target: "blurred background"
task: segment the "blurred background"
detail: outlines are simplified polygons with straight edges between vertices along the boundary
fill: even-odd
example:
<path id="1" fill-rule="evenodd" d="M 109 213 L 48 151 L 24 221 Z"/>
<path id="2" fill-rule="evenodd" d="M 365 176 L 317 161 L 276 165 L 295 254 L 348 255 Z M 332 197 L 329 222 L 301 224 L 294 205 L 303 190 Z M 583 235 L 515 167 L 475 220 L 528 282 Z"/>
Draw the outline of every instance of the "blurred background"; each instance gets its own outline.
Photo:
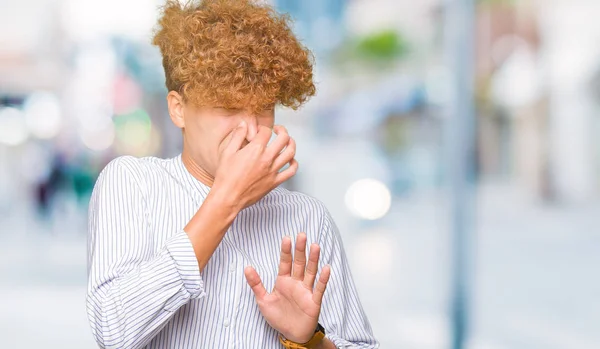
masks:
<path id="1" fill-rule="evenodd" d="M 461 50 L 449 35 L 448 12 L 461 1 L 423 0 L 272 0 L 277 7 L 295 20 L 294 31 L 315 52 L 318 95 L 299 111 L 278 110 L 276 122 L 285 124 L 297 141 L 300 171 L 286 186 L 319 198 L 327 205 L 340 228 L 363 304 L 382 348 L 446 349 L 452 346 L 453 315 L 451 311 L 457 284 L 464 286 L 466 330 L 465 349 L 600 349 L 600 57 L 600 2 L 596 0 L 476 0 L 470 19 L 473 53 L 464 52 L 476 93 L 456 90 L 455 72 L 447 57 L 459 57 Z M 161 0 L 0 0 L 0 335 L 3 348 L 95 348 L 85 313 L 87 204 L 97 175 L 110 160 L 121 155 L 172 157 L 180 152 L 180 135 L 167 116 L 161 57 L 150 41 Z M 474 99 L 473 115 L 464 115 L 466 140 L 474 143 L 466 157 L 469 182 L 458 200 L 452 185 L 453 156 L 447 136 L 457 120 L 450 107 L 456 98 Z M 465 271 L 455 273 L 456 246 L 463 246 Z"/>

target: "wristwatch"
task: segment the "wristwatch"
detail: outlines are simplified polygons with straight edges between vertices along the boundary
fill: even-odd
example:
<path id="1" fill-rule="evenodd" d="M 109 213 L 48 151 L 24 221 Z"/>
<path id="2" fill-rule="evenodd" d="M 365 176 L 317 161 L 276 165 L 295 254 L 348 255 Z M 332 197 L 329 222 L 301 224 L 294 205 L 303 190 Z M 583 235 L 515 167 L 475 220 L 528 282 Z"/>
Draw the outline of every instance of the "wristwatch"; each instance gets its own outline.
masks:
<path id="1" fill-rule="evenodd" d="M 285 339 L 280 334 L 279 339 L 282 345 L 287 349 L 311 349 L 315 348 L 317 344 L 321 342 L 325 336 L 325 330 L 322 325 L 318 324 L 317 323 L 317 327 L 313 336 L 308 342 L 304 343 L 298 343 Z"/>

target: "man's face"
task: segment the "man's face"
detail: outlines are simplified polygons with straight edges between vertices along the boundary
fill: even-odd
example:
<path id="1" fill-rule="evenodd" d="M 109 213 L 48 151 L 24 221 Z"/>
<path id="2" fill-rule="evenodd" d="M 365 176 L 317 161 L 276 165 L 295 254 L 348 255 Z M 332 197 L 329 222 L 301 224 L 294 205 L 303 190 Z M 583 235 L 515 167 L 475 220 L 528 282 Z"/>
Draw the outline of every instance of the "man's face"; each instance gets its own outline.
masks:
<path id="1" fill-rule="evenodd" d="M 274 125 L 274 110 L 266 110 L 256 114 L 251 113 L 246 109 L 231 109 L 219 107 L 206 106 L 198 107 L 187 104 L 182 106 L 183 124 L 184 147 L 188 148 L 189 152 L 197 163 L 199 165 L 212 176 L 214 176 L 219 165 L 220 156 L 222 152 L 228 144 L 233 130 L 239 125 L 242 120 L 246 121 L 248 128 L 248 132 L 244 146 L 256 135 L 259 125 L 271 128 L 272 129 Z"/>

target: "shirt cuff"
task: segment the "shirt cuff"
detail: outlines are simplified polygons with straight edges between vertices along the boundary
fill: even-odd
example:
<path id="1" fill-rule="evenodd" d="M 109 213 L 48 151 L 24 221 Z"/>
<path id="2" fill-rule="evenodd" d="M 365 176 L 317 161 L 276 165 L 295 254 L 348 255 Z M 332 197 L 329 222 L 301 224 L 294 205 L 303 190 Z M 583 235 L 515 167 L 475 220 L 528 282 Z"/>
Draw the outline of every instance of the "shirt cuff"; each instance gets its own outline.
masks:
<path id="1" fill-rule="evenodd" d="M 371 340 L 368 342 L 351 342 L 347 340 L 341 338 L 335 334 L 327 333 L 326 336 L 334 345 L 336 348 L 341 349 L 357 348 L 366 349 L 379 349 L 379 344 L 376 340 Z"/>
<path id="2" fill-rule="evenodd" d="M 166 243 L 166 248 L 174 262 L 177 270 L 183 283 L 185 290 L 189 293 L 189 297 L 193 299 L 201 297 L 205 295 L 204 288 L 204 284 L 200 272 L 197 259 L 190 240 L 187 234 L 182 230 L 170 238 Z"/>

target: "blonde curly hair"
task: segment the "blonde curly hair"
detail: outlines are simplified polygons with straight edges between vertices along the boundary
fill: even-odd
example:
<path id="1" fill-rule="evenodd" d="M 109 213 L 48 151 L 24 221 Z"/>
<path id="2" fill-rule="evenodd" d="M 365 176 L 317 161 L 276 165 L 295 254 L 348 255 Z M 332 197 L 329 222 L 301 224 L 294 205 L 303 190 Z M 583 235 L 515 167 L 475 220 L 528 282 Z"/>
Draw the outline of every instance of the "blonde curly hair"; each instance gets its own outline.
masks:
<path id="1" fill-rule="evenodd" d="M 161 49 L 168 90 L 180 93 L 185 101 L 189 101 L 196 105 L 206 105 L 230 108 L 248 108 L 256 112 L 280 105 L 296 109 L 306 102 L 316 91 L 313 81 L 313 54 L 301 44 L 291 31 L 289 17 L 275 12 L 270 6 L 251 0 L 208 0 L 192 1 L 182 4 L 176 0 L 167 0 L 155 31 L 152 43 Z"/>

